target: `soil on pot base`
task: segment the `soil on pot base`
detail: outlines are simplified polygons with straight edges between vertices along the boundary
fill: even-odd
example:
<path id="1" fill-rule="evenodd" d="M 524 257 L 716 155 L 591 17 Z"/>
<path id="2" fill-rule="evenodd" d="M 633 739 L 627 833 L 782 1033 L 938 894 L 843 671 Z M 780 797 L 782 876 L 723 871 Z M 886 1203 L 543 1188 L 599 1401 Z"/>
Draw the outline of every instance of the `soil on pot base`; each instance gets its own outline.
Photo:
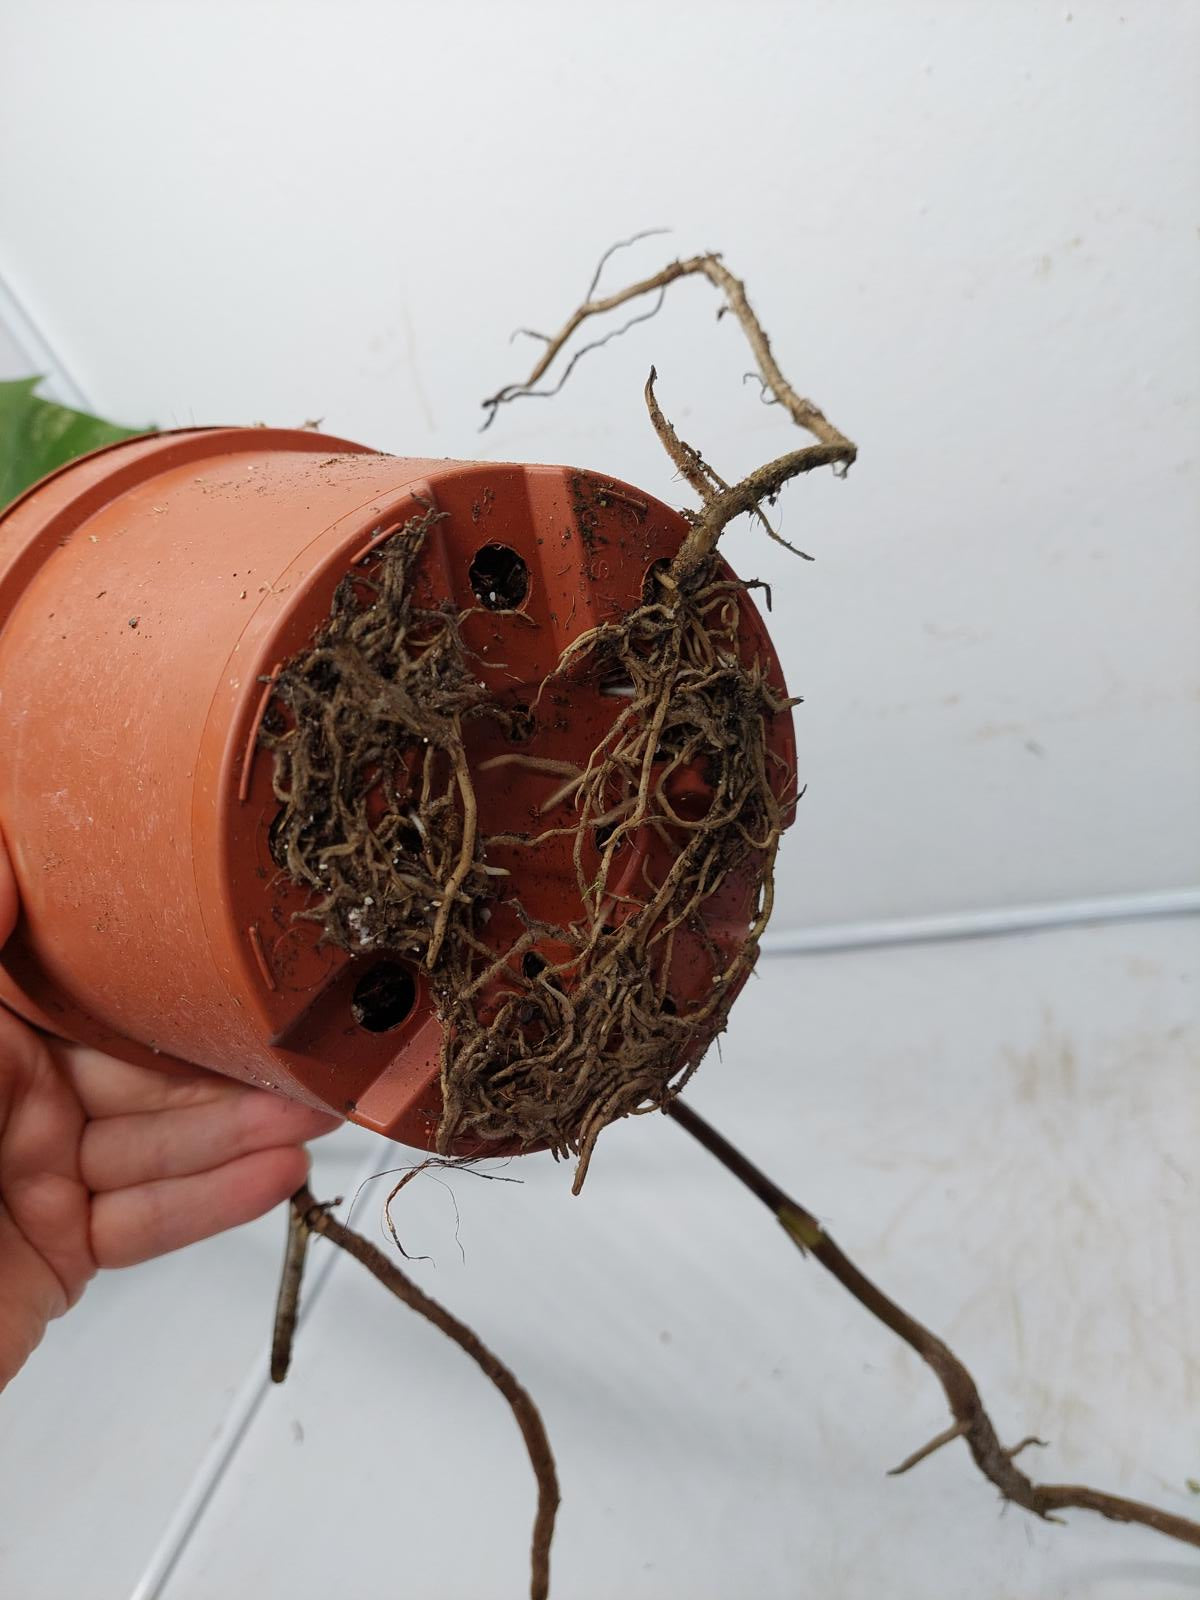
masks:
<path id="1" fill-rule="evenodd" d="M 529 705 L 510 702 L 482 686 L 455 606 L 418 604 L 414 579 L 439 511 L 422 510 L 377 551 L 370 569 L 346 576 L 318 636 L 280 672 L 260 739 L 273 753 L 278 814 L 270 835 L 275 863 L 311 897 L 301 916 L 318 922 L 324 939 L 347 951 L 395 958 L 392 978 L 355 997 L 355 1017 L 370 1030 L 402 1020 L 409 971 L 423 973 L 442 1026 L 440 1149 L 543 1146 L 578 1159 L 578 1189 L 599 1132 L 617 1117 L 662 1107 L 679 1090 L 716 1034 L 753 964 L 770 911 L 775 854 L 794 801 L 792 768 L 771 747 L 770 728 L 793 704 L 745 618 L 746 588 L 715 555 L 678 580 L 673 562 L 655 563 L 640 605 L 568 644 Z M 514 768 L 545 774 L 545 826 L 519 834 L 498 829 L 489 796 Z M 581 684 L 611 701 L 612 715 L 584 763 L 555 760 L 554 735 Z M 516 609 L 529 581 L 522 562 L 502 545 L 481 549 L 470 582 L 482 609 Z M 524 892 L 553 848 L 574 877 L 569 917 L 539 920 Z M 696 948 L 706 954 L 698 981 Z"/>

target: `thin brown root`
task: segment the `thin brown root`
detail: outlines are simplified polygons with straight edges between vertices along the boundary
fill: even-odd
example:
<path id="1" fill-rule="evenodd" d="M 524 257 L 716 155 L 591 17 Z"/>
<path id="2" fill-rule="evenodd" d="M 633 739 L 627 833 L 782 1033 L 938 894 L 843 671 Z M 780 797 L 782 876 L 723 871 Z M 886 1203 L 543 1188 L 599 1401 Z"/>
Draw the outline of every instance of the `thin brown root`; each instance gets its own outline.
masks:
<path id="1" fill-rule="evenodd" d="M 676 1098 L 665 1111 L 766 1205 L 802 1253 L 810 1253 L 860 1304 L 918 1354 L 940 1381 L 955 1423 L 892 1471 L 901 1474 L 956 1438 L 963 1437 L 979 1470 L 999 1491 L 1004 1500 L 1019 1505 L 1045 1521 L 1061 1520 L 1054 1514 L 1067 1509 L 1086 1509 L 1114 1521 L 1137 1524 L 1195 1547 L 1200 1547 L 1200 1523 L 1134 1500 L 1078 1485 L 1036 1484 L 1013 1464 L 1022 1449 L 1044 1442 L 1031 1436 L 1010 1449 L 1003 1447 L 969 1370 L 946 1344 L 881 1291 L 845 1256 L 812 1213 L 795 1201 L 686 1104 Z"/>
<path id="2" fill-rule="evenodd" d="M 524 1440 L 537 1484 L 537 1506 L 531 1544 L 530 1600 L 548 1600 L 550 1554 L 560 1497 L 555 1461 L 539 1411 L 527 1390 L 467 1325 L 426 1294 L 372 1244 L 331 1216 L 329 1206 L 316 1201 L 306 1185 L 291 1197 L 292 1214 L 284 1281 L 298 1291 L 299 1275 L 293 1268 L 293 1240 L 319 1233 L 360 1262 L 403 1303 L 428 1320 L 471 1358 L 507 1401 Z M 286 1327 L 287 1349 L 282 1352 L 282 1369 L 278 1381 L 286 1374 L 295 1319 L 293 1302 L 292 1316 Z M 277 1322 L 277 1344 L 282 1332 Z M 272 1376 L 277 1356 L 273 1353 Z"/>
<path id="3" fill-rule="evenodd" d="M 298 1315 L 300 1294 L 309 1238 L 309 1229 L 302 1212 L 294 1206 L 289 1209 L 287 1245 L 277 1298 L 270 1362 L 270 1380 L 278 1385 L 285 1380 L 289 1369 Z"/>
<path id="4" fill-rule="evenodd" d="M 947 1444 L 960 1437 L 965 1433 L 965 1426 L 960 1422 L 956 1422 L 913 1452 L 895 1467 L 888 1470 L 888 1476 L 899 1476 L 904 1474 Z"/>
<path id="5" fill-rule="evenodd" d="M 659 297 L 647 316 L 655 315 L 668 286 L 688 276 L 702 276 L 724 295 L 719 317 L 731 313 L 741 327 L 757 364 L 762 396 L 781 406 L 796 425 L 819 441 L 764 465 L 735 485 L 727 484 L 693 446 L 682 440 L 659 406 L 654 390 L 657 375 L 653 367 L 644 393 L 653 428 L 673 464 L 701 501 L 702 511 L 690 514 L 694 529 L 673 567 L 676 576 L 687 574 L 711 554 L 728 522 L 749 511 L 775 540 L 786 544 L 765 515 L 763 503 L 772 503 L 787 482 L 818 467 L 830 466 L 843 477 L 856 458 L 857 448 L 814 403 L 798 394 L 784 376 L 774 356 L 767 333 L 749 303 L 744 284 L 725 267 L 719 254 L 711 251 L 676 262 L 605 297 L 593 298 L 601 269 L 615 251 L 645 236 L 640 234 L 611 247 L 602 258 L 586 298 L 553 336 L 539 335 L 545 346 L 527 379 L 504 387 L 483 402 L 488 426 L 502 406 L 520 398 L 547 397 L 559 391 L 582 357 L 646 317 L 635 318 L 611 335 L 575 350 L 553 389 L 537 388 L 585 322 L 653 293 Z"/>

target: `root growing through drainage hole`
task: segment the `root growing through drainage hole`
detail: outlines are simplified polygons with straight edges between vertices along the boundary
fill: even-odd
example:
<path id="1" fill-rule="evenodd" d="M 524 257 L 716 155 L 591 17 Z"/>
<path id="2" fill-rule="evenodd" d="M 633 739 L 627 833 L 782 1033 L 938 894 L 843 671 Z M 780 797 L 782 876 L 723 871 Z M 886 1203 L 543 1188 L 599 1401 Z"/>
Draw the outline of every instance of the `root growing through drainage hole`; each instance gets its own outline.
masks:
<path id="1" fill-rule="evenodd" d="M 683 1039 L 698 1031 L 711 1037 L 721 1027 L 744 960 L 749 965 L 768 912 L 783 799 L 770 778 L 761 730 L 780 709 L 757 664 L 739 659 L 736 608 L 741 587 L 722 576 L 713 559 L 718 539 L 733 517 L 749 512 L 777 539 L 764 509 L 791 478 L 825 464 L 845 472 L 855 447 L 784 381 L 741 284 L 710 254 L 674 263 L 659 274 L 601 299 L 597 271 L 584 302 L 552 339 L 527 383 L 509 386 L 487 401 L 488 414 L 535 388 L 582 323 L 690 275 L 704 276 L 726 295 L 720 315 L 731 312 L 747 333 L 764 393 L 818 441 L 729 484 L 681 438 L 657 406 L 652 369 L 645 397 L 659 440 L 702 503 L 677 557 L 658 576 L 642 606 L 621 621 L 574 642 L 567 657 L 589 656 L 632 686 L 629 703 L 583 773 L 566 774 L 584 827 L 605 829 L 601 873 L 589 883 L 577 848 L 576 867 L 585 914 L 578 928 L 546 930 L 531 925 L 503 964 L 511 977 L 515 959 L 545 931 L 570 942 L 571 957 L 551 969 L 539 960 L 515 960 L 522 983 L 488 1025 L 482 1025 L 474 1001 L 497 969 L 473 922 L 478 899 L 493 892 L 463 745 L 463 727 L 471 718 L 511 716 L 480 693 L 465 663 L 458 617 L 413 609 L 406 578 L 435 514 L 420 513 L 389 543 L 365 604 L 347 579 L 313 651 L 292 663 L 280 680 L 280 698 L 290 711 L 263 731 L 276 756 L 276 860 L 319 898 L 311 913 L 328 938 L 350 950 L 380 948 L 417 956 L 429 975 L 447 1036 L 442 1066 L 444 1146 L 463 1128 L 483 1137 L 545 1139 L 556 1152 L 579 1155 L 576 1186 L 605 1123 L 627 1113 L 661 1106 L 770 1209 L 801 1253 L 810 1253 L 871 1314 L 918 1353 L 941 1383 L 954 1423 L 894 1470 L 899 1474 L 962 1437 L 980 1470 L 1007 1500 L 1049 1521 L 1071 1507 L 1136 1524 L 1200 1547 L 1200 1523 L 1082 1485 L 1036 1484 L 1014 1464 L 1035 1439 L 1004 1449 L 972 1377 L 950 1347 L 885 1295 L 839 1249 L 811 1212 L 794 1201 L 676 1096 L 690 1065 L 679 1066 Z M 373 1247 L 330 1217 L 305 1188 L 294 1199 L 271 1374 L 280 1380 L 288 1368 L 304 1243 L 319 1231 L 354 1256 L 478 1361 L 512 1406 L 539 1484 L 531 1550 L 531 1596 L 545 1600 L 558 1493 L 553 1454 L 528 1394 L 468 1329 L 429 1299 Z M 747 858 L 756 861 L 761 898 L 746 955 L 715 975 L 713 996 L 686 1017 L 673 1012 L 666 990 L 671 936 L 716 885 Z M 619 925 L 598 915 L 617 840 L 643 823 L 684 835 L 675 870 Z M 663 764 L 683 764 L 703 751 L 715 764 L 720 780 L 708 815 L 684 827 L 663 793 Z M 382 823 L 371 823 L 366 796 L 381 774 L 392 802 Z M 480 573 L 474 592 L 485 605 L 504 568 Z"/>
<path id="2" fill-rule="evenodd" d="M 413 599 L 412 571 L 438 512 L 419 508 L 370 569 L 343 579 L 327 622 L 309 649 L 284 667 L 262 737 L 275 756 L 274 782 L 281 809 L 272 834 L 276 862 L 316 897 L 309 912 L 328 940 L 347 950 L 400 954 L 422 967 L 442 1026 L 440 1151 L 460 1140 L 546 1147 L 575 1159 L 578 1192 L 602 1128 L 625 1115 L 662 1109 L 686 1082 L 705 1046 L 722 1031 L 772 910 L 774 868 L 793 778 L 773 765 L 767 730 L 790 707 L 739 635 L 745 586 L 716 558 L 719 539 L 733 518 L 750 512 L 778 538 L 763 509 L 791 478 L 820 466 L 850 466 L 856 447 L 784 381 L 741 285 L 713 255 L 660 273 L 656 287 L 695 271 L 711 279 L 746 332 L 765 387 L 817 441 L 730 485 L 674 432 L 655 399 L 653 370 L 645 389 L 650 418 L 666 451 L 702 501 L 679 551 L 652 574 L 640 605 L 572 642 L 535 696 L 534 707 L 568 673 L 588 672 L 625 685 L 625 704 L 581 771 L 568 776 L 574 858 L 580 913 L 567 927 L 537 923 L 520 901 L 520 875 L 499 879 L 492 874 L 464 740 L 471 719 L 490 719 L 512 733 L 513 713 L 479 687 L 454 609 L 420 609 Z M 709 943 L 712 983 L 698 1002 L 679 1008 L 669 991 L 674 943 L 680 929 L 702 933 L 702 908 L 737 873 L 755 888 L 747 938 L 732 955 Z M 644 877 L 635 896 L 615 892 L 624 846 L 649 829 L 675 853 L 660 882 Z M 584 318 L 647 291 L 639 284 L 619 296 L 584 306 L 549 345 L 528 385 L 514 386 L 487 401 L 489 411 L 531 388 Z M 702 761 L 711 799 L 701 816 L 682 815 L 668 795 L 672 779 Z M 482 937 L 480 920 L 502 894 L 526 931 L 499 956 Z M 471 580 L 485 606 L 509 578 L 497 559 Z M 539 940 L 562 952 L 550 966 L 522 960 Z M 536 850 L 539 840 L 503 836 L 505 846 Z M 585 845 L 601 843 L 600 868 L 588 867 Z"/>

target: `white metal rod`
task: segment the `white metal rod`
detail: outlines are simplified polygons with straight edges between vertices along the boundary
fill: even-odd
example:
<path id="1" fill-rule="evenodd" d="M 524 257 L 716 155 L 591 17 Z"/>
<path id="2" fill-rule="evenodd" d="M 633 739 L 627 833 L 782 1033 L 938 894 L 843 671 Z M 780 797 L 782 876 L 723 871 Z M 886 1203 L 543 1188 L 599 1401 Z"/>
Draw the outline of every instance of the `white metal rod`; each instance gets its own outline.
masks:
<path id="1" fill-rule="evenodd" d="M 45 377 L 43 388 L 47 395 L 62 404 L 80 410 L 89 411 L 93 409 L 87 397 L 65 364 L 5 278 L 0 273 L 0 320 L 11 334 L 29 363 L 31 376 L 37 374 Z"/>
<path id="2" fill-rule="evenodd" d="M 204 1454 L 130 1595 L 128 1600 L 158 1600 L 272 1385 L 269 1372 L 269 1328 L 265 1322 L 262 1350 L 222 1418 L 216 1434 Z M 306 1273 L 296 1325 L 297 1335 L 307 1321 L 327 1284 L 341 1253 L 331 1247 L 317 1252 Z M 363 1184 L 380 1170 L 382 1152 L 375 1148 L 357 1171 L 350 1194 L 355 1198 Z"/>
<path id="3" fill-rule="evenodd" d="M 1002 935 L 1107 922 L 1193 915 L 1200 912 L 1200 887 L 1101 898 L 999 908 L 922 917 L 827 925 L 766 933 L 762 941 L 763 955 L 777 956 L 844 951 L 877 947 Z"/>

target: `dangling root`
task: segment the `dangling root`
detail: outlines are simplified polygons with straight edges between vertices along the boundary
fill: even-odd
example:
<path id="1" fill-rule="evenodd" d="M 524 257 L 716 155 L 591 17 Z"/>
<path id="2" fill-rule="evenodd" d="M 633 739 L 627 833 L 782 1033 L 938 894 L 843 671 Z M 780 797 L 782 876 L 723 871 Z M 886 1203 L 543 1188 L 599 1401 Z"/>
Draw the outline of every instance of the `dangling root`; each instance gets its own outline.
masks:
<path id="1" fill-rule="evenodd" d="M 505 1399 L 523 1438 L 537 1485 L 537 1503 L 530 1548 L 530 1600 L 548 1600 L 550 1585 L 550 1555 L 560 1497 L 555 1460 L 538 1407 L 522 1384 L 470 1327 L 422 1290 L 371 1243 L 332 1216 L 330 1207 L 317 1202 L 305 1184 L 291 1198 L 287 1255 L 278 1300 L 270 1373 L 276 1384 L 285 1381 L 290 1364 L 305 1257 L 310 1234 L 320 1234 L 364 1265 L 392 1294 L 431 1323 L 472 1359 Z"/>

